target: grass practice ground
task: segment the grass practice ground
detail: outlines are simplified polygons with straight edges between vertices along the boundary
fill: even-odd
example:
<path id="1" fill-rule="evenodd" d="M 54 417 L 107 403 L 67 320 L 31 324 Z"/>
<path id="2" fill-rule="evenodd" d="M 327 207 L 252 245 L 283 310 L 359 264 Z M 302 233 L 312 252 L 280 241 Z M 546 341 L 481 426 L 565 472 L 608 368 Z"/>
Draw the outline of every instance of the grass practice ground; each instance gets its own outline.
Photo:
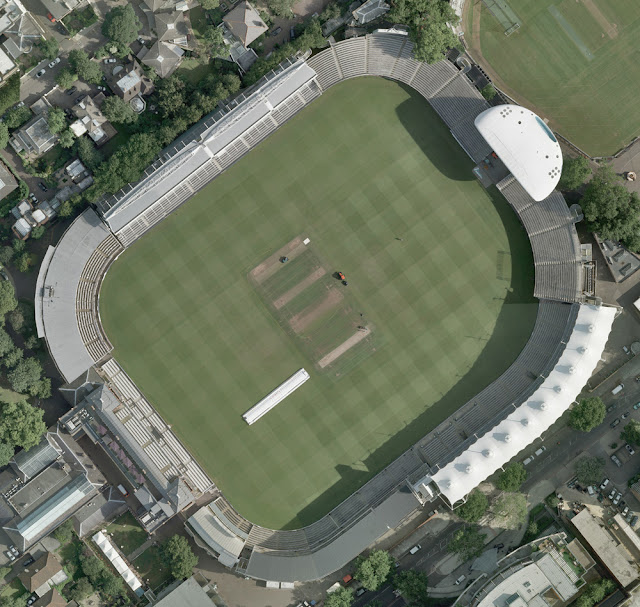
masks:
<path id="1" fill-rule="evenodd" d="M 243 516 L 274 529 L 304 526 L 326 513 L 506 369 L 520 352 L 531 332 L 538 306 L 532 298 L 533 268 L 529 242 L 516 217 L 496 190 L 487 192 L 472 178 L 472 164 L 424 99 L 408 88 L 380 78 L 363 78 L 336 85 L 124 253 L 110 269 L 103 284 L 100 305 L 104 327 L 115 348 L 114 355 Z M 347 274 L 349 302 L 356 324 L 362 315 L 380 345 L 339 377 L 320 370 L 299 336 L 283 329 L 271 304 L 255 289 L 250 272 L 301 234 L 311 239 L 310 247 L 330 274 L 338 270 Z M 302 366 L 312 378 L 251 427 L 244 422 L 241 415 Z M 284 279 L 295 266 L 278 269 Z M 279 294 L 291 289 L 283 282 Z"/>
<path id="2" fill-rule="evenodd" d="M 637 83 L 640 78 L 640 63 L 637 56 L 638 41 L 640 37 L 640 17 L 637 0 L 505 0 L 519 18 L 520 28 L 510 36 L 505 36 L 504 29 L 479 0 L 468 3 L 465 24 L 465 39 L 471 46 L 472 53 L 495 78 L 508 94 L 549 120 L 552 128 L 593 156 L 612 155 L 640 134 L 640 114 L 637 110 Z"/>

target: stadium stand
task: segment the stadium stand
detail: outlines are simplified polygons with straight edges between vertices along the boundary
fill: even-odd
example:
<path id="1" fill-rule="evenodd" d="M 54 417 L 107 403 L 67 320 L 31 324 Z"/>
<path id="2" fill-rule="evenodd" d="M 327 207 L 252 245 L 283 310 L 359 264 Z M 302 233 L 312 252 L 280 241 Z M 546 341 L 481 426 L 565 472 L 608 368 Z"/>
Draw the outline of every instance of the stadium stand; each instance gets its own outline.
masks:
<path id="1" fill-rule="evenodd" d="M 329 87 L 354 76 L 381 75 L 408 84 L 426 98 L 473 161 L 481 162 L 491 151 L 473 125 L 474 118 L 488 107 L 484 99 L 460 71 L 447 60 L 429 66 L 412 59 L 412 44 L 404 32 L 381 30 L 365 37 L 338 42 L 308 59 L 291 59 L 222 109 L 208 116 L 172 143 L 147 170 L 141 181 L 96 204 L 103 222 L 93 210 L 87 210 L 72 224 L 55 248 L 49 248 L 38 277 L 36 296 L 36 318 L 39 336 L 44 336 L 63 376 L 71 382 L 94 365 L 105 384 L 92 399 L 109 429 L 126 438 L 138 461 L 145 464 L 154 485 L 167 495 L 176 478 L 187 484 L 186 499 L 210 491 L 217 495 L 212 512 L 227 536 L 240 538 L 245 546 L 236 566 L 238 572 L 262 580 L 297 581 L 317 579 L 336 570 L 418 506 L 417 498 L 406 490 L 406 482 L 442 469 L 470 445 L 472 436 L 498 424 L 517 405 L 533 394 L 558 362 L 576 322 L 582 296 L 579 245 L 572 215 L 558 192 L 536 204 L 510 174 L 497 185 L 520 218 L 531 238 L 535 265 L 535 296 L 540 299 L 537 319 L 531 337 L 516 361 L 497 379 L 323 518 L 303 529 L 279 531 L 256 526 L 235 511 L 112 357 L 108 356 L 112 348 L 101 328 L 97 299 L 100 283 L 110 264 L 122 251 Z"/>

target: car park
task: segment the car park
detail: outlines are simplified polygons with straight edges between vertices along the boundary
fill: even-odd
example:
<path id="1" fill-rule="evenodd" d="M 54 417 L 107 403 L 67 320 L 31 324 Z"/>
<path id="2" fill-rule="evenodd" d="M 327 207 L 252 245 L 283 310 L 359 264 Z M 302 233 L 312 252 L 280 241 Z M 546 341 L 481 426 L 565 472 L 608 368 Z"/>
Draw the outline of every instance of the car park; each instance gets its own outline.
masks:
<path id="1" fill-rule="evenodd" d="M 47 69 L 43 68 L 36 73 L 36 77 L 39 78 L 45 74 Z"/>
<path id="2" fill-rule="evenodd" d="M 611 455 L 611 459 L 618 467 L 622 467 L 622 463 L 616 455 Z"/>
<path id="3" fill-rule="evenodd" d="M 605 478 L 600 486 L 600 491 L 605 490 L 605 489 L 609 483 L 610 482 L 608 478 Z"/>
<path id="4" fill-rule="evenodd" d="M 611 422 L 610 426 L 611 428 L 615 428 L 616 426 L 620 424 L 620 418 L 616 418 L 613 422 Z"/>
<path id="5" fill-rule="evenodd" d="M 60 57 L 58 57 L 56 58 L 48 64 L 48 67 L 51 68 L 55 67 L 61 61 Z"/>
<path id="6" fill-rule="evenodd" d="M 625 447 L 627 451 L 628 451 L 630 455 L 634 455 L 635 454 L 635 450 L 633 448 L 630 444 L 626 444 Z"/>

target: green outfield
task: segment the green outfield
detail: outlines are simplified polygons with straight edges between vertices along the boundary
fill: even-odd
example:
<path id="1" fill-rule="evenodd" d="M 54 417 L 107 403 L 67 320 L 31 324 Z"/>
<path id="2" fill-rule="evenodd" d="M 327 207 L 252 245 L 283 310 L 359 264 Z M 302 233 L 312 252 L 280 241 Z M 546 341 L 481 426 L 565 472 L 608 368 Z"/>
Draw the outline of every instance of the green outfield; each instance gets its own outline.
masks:
<path id="1" fill-rule="evenodd" d="M 469 2 L 465 20 L 465 38 L 470 45 L 472 53 L 494 77 L 496 83 L 517 100 L 549 120 L 550 126 L 592 156 L 612 155 L 640 134 L 640 114 L 637 110 L 637 83 L 640 78 L 640 63 L 636 55 L 640 30 L 640 14 L 637 10 L 637 0 L 506 0 L 519 19 L 520 29 L 506 37 L 503 28 L 481 2 Z"/>
<path id="2" fill-rule="evenodd" d="M 472 164 L 426 101 L 411 89 L 380 78 L 355 79 L 335 86 L 120 256 L 108 273 L 102 287 L 100 307 L 104 327 L 115 348 L 114 355 L 235 506 L 247 519 L 272 528 L 295 528 L 321 517 L 506 369 L 521 351 L 533 328 L 538 303 L 532 298 L 533 266 L 528 240 L 514 213 L 495 189 L 487 193 L 472 177 Z M 241 415 L 302 366 L 312 378 L 251 427 Z M 365 340 L 324 368 L 319 363 L 361 325 L 371 328 Z M 268 264 L 284 248 L 308 236 L 310 255 L 277 267 Z M 326 315 L 309 313 L 328 291 L 343 293 L 332 313 L 346 315 L 329 328 Z M 348 288 L 331 275 L 338 270 L 346 273 Z M 307 278 L 321 267 L 327 272 L 320 278 Z M 273 268 L 257 280 L 257 267 Z M 291 310 L 281 314 L 284 300 Z"/>

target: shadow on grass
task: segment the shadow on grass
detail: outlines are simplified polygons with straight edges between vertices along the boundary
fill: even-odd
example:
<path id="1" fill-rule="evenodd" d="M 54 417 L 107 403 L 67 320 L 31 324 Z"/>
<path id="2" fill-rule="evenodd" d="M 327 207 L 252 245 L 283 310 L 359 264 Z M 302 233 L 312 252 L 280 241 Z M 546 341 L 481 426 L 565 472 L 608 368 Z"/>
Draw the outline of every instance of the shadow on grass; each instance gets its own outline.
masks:
<path id="1" fill-rule="evenodd" d="M 517 358 L 531 335 L 537 315 L 538 304 L 533 295 L 534 273 L 532 253 L 528 239 L 516 215 L 496 188 L 492 187 L 488 192 L 500 217 L 509 240 L 508 251 L 504 251 L 496 260 L 496 275 L 505 275 L 505 255 L 510 257 L 511 277 L 494 330 L 472 367 L 459 373 L 457 383 L 435 403 L 374 451 L 364 460 L 355 464 L 341 464 L 335 467 L 341 479 L 302 510 L 282 529 L 293 529 L 313 523 L 350 496 L 356 490 L 450 416 L 503 373 Z"/>

